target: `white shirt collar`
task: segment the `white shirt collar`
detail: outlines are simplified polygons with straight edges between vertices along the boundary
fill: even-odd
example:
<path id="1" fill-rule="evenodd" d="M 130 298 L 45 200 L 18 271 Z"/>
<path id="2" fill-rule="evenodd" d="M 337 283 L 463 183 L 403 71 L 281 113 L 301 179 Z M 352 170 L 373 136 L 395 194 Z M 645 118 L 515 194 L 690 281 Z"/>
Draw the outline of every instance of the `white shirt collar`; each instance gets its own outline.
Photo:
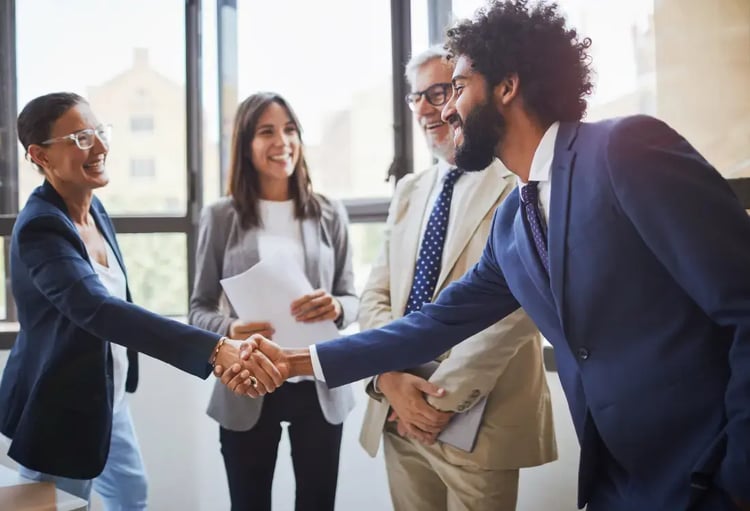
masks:
<path id="1" fill-rule="evenodd" d="M 441 183 L 452 169 L 456 168 L 456 166 L 451 164 L 445 160 L 438 158 L 437 166 L 438 172 L 438 182 Z"/>
<path id="2" fill-rule="evenodd" d="M 554 122 L 545 132 L 534 154 L 530 168 L 529 181 L 536 181 L 540 183 L 545 183 L 550 181 L 552 163 L 554 155 L 555 144 L 560 124 L 559 122 Z"/>

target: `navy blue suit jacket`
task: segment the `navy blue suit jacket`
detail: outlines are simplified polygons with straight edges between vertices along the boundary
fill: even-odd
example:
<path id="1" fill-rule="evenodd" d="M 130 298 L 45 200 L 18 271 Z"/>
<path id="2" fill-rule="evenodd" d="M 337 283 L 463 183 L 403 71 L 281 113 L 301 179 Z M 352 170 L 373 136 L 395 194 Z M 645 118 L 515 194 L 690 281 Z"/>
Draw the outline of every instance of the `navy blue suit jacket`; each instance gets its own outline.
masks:
<path id="1" fill-rule="evenodd" d="M 52 186 L 46 182 L 33 192 L 14 225 L 10 250 L 11 285 L 18 310 L 20 329 L 0 382 L 0 431 L 12 439 L 9 456 L 30 469 L 70 478 L 91 479 L 101 473 L 108 455 L 112 422 L 113 366 L 109 340 L 129 348 L 128 390 L 132 392 L 137 384 L 137 365 L 134 352 L 142 352 L 202 378 L 210 374 L 209 358 L 220 336 L 157 315 L 126 301 L 111 297 L 93 269 L 83 242 L 68 215 L 64 202 Z M 124 266 L 111 221 L 100 202 L 94 197 L 90 211 L 99 228 L 118 259 L 109 263 Z"/>
<path id="2" fill-rule="evenodd" d="M 442 292 L 435 303 L 385 327 L 317 345 L 317 351 L 328 385 L 339 385 L 384 371 L 412 367 L 432 358 L 522 306 L 554 347 L 559 374 L 581 444 L 579 506 L 589 502 L 590 511 L 646 510 L 729 509 L 727 494 L 750 502 L 750 221 L 726 182 L 677 132 L 653 118 L 638 116 L 596 123 L 561 123 L 553 159 L 549 227 L 550 280 L 545 274 L 523 222 L 516 191 L 498 208 L 483 258 L 468 274 Z"/>

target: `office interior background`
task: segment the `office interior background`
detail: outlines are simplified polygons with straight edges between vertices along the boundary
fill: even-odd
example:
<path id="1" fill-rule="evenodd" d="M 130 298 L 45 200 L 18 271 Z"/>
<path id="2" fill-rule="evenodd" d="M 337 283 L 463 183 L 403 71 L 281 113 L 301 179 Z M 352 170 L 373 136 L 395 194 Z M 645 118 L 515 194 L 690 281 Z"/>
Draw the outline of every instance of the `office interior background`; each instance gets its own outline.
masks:
<path id="1" fill-rule="evenodd" d="M 4 364 L 18 328 L 8 273 L 8 242 L 15 216 L 41 177 L 24 158 L 15 130 L 17 113 L 31 98 L 53 91 L 74 91 L 88 98 L 101 121 L 113 124 L 114 132 L 108 163 L 111 181 L 98 195 L 113 216 L 126 261 L 133 297 L 138 304 L 171 317 L 185 318 L 194 268 L 194 248 L 200 209 L 220 197 L 224 191 L 233 112 L 240 100 L 261 89 L 283 94 L 298 113 L 315 190 L 345 201 L 350 217 L 357 287 L 361 290 L 380 245 L 390 196 L 397 178 L 431 165 L 422 134 L 402 98 L 408 90 L 402 70 L 410 55 L 441 41 L 446 26 L 473 13 L 483 0 L 0 0 L 0 369 Z M 591 38 L 595 85 L 586 120 L 640 113 L 661 117 L 683 134 L 727 178 L 746 205 L 750 204 L 750 0 L 558 0 L 570 23 Z M 213 380 L 201 381 L 144 356 L 140 388 L 130 400 L 150 481 L 150 509 L 212 510 L 228 508 L 228 494 L 218 440 L 218 427 L 204 412 Z M 575 510 L 578 446 L 556 373 L 550 347 L 544 353 L 554 402 L 560 460 L 538 468 L 522 470 L 518 510 Z M 366 400 L 362 384 L 355 385 L 359 403 L 345 423 L 336 509 L 385 510 L 391 509 L 382 457 L 370 459 L 356 443 Z M 287 441 L 282 440 L 274 485 L 274 509 L 293 510 L 294 481 Z M 5 455 L 7 443 L 0 439 L 0 464 L 14 465 Z"/>

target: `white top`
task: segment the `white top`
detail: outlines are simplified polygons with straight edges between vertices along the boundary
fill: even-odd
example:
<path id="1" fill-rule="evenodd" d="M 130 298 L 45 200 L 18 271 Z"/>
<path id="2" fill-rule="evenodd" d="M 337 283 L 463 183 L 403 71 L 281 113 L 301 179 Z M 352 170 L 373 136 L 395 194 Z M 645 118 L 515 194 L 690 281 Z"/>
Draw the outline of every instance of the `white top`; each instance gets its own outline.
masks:
<path id="1" fill-rule="evenodd" d="M 259 229 L 258 234 L 259 260 L 271 258 L 277 253 L 283 253 L 290 256 L 305 273 L 305 259 L 304 248 L 301 231 L 301 223 L 294 217 L 294 200 L 277 201 L 259 200 L 262 225 Z M 307 376 L 291 378 L 287 382 L 294 383 L 304 380 L 313 380 L 314 378 Z M 264 321 L 264 318 L 256 318 L 257 321 Z"/>
<path id="2" fill-rule="evenodd" d="M 111 296 L 126 301 L 126 278 L 109 243 L 105 239 L 104 244 L 106 248 L 107 262 L 108 266 L 102 266 L 89 254 L 92 265 L 100 280 Z M 125 390 L 128 367 L 127 349 L 119 344 L 109 343 L 113 359 L 113 375 L 114 385 L 113 410 L 117 412 L 125 400 Z"/>
<path id="3" fill-rule="evenodd" d="M 294 217 L 294 204 L 293 200 L 285 201 L 275 201 L 259 200 L 262 225 L 258 231 L 258 240 L 259 256 L 261 260 L 273 257 L 274 253 L 282 252 L 295 261 L 304 273 L 305 267 L 305 260 L 300 221 Z"/>

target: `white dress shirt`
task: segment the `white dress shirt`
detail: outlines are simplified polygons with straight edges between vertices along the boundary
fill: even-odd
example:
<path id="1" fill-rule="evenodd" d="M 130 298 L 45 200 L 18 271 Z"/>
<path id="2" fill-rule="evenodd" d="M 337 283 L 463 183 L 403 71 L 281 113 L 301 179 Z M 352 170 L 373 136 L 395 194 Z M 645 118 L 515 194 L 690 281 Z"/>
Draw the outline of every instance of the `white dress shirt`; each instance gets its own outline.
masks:
<path id="1" fill-rule="evenodd" d="M 105 239 L 104 244 L 106 248 L 107 260 L 107 266 L 101 265 L 89 254 L 92 265 L 100 280 L 111 296 L 121 299 L 126 301 L 126 278 L 109 243 Z M 129 364 L 126 347 L 109 342 L 113 359 L 113 389 L 114 393 L 113 400 L 113 411 L 119 410 L 125 400 L 125 393 L 126 381 Z"/>
<path id="2" fill-rule="evenodd" d="M 531 166 L 528 181 L 538 181 L 538 193 L 540 205 L 540 212 L 546 225 L 549 225 L 550 202 L 551 190 L 551 168 L 554 155 L 555 144 L 559 128 L 559 122 L 555 122 L 547 129 L 535 151 Z M 518 177 L 519 195 L 519 202 L 521 195 L 519 190 L 527 185 Z"/>

